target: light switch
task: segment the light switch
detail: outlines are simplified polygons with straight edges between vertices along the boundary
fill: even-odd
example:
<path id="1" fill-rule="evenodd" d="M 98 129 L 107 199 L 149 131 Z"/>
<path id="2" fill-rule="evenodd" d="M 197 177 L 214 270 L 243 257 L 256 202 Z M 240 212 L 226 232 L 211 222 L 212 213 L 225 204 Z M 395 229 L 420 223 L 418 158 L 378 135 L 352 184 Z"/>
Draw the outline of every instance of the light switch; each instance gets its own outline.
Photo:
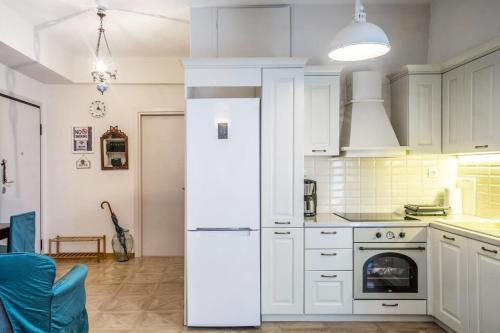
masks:
<path id="1" fill-rule="evenodd" d="M 228 123 L 224 123 L 220 122 L 222 123 L 218 123 L 218 139 L 228 139 Z"/>

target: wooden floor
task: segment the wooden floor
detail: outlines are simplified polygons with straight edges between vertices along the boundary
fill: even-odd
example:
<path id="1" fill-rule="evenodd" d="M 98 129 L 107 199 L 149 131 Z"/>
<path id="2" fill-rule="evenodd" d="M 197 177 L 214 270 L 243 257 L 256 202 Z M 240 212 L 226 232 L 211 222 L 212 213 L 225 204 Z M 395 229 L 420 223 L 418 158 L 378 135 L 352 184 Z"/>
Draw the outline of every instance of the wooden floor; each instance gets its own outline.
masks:
<path id="1" fill-rule="evenodd" d="M 357 323 L 349 322 L 319 323 L 265 323 L 258 329 L 189 329 L 183 326 L 183 257 L 146 257 L 134 259 L 126 263 L 118 263 L 108 258 L 98 263 L 94 260 L 85 261 L 89 268 L 89 274 L 86 282 L 87 298 L 87 309 L 89 314 L 90 332 L 126 332 L 130 333 L 167 332 L 261 332 L 283 333 L 291 332 L 372 333 L 441 333 L 445 332 L 432 323 L 392 323 L 370 322 Z M 78 261 L 67 259 L 59 259 L 58 264 L 58 277 L 65 273 Z"/>

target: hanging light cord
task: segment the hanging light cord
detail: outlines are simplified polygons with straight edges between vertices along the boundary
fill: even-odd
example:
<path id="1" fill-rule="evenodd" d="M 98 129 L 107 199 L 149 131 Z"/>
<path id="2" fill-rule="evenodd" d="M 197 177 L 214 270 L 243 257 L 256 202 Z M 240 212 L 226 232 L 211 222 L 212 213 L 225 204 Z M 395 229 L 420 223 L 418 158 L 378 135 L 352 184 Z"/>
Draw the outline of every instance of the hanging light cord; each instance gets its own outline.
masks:
<path id="1" fill-rule="evenodd" d="M 97 14 L 100 18 L 100 22 L 99 35 L 97 43 L 96 53 L 96 57 L 100 56 L 99 55 L 101 39 L 102 36 L 104 38 L 105 44 L 110 58 L 112 55 L 110 49 L 105 32 L 105 30 L 103 26 L 103 20 L 106 15 L 103 11 L 99 10 Z"/>

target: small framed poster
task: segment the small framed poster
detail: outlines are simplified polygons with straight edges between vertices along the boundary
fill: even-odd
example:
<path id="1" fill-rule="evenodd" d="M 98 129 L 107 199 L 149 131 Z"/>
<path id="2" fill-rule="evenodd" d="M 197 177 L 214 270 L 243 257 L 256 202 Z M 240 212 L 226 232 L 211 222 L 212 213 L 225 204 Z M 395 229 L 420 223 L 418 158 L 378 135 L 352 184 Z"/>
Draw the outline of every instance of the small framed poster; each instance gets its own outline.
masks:
<path id="1" fill-rule="evenodd" d="M 93 153 L 93 135 L 92 126 L 72 126 L 72 149 L 73 153 Z"/>

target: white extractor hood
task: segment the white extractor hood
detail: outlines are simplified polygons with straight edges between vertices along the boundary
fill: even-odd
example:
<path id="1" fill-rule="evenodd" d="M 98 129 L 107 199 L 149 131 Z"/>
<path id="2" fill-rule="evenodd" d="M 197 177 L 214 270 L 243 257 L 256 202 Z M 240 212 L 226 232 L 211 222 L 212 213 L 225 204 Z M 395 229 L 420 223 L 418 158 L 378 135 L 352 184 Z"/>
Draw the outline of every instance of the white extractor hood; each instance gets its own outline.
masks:
<path id="1" fill-rule="evenodd" d="M 352 81 L 348 86 L 352 87 L 352 99 L 345 105 L 344 114 L 344 118 L 341 130 L 341 150 L 344 156 L 349 157 L 392 157 L 405 155 L 408 147 L 400 145 L 391 124 L 383 104 L 382 93 L 382 77 L 381 72 L 371 71 L 352 72 Z"/>

